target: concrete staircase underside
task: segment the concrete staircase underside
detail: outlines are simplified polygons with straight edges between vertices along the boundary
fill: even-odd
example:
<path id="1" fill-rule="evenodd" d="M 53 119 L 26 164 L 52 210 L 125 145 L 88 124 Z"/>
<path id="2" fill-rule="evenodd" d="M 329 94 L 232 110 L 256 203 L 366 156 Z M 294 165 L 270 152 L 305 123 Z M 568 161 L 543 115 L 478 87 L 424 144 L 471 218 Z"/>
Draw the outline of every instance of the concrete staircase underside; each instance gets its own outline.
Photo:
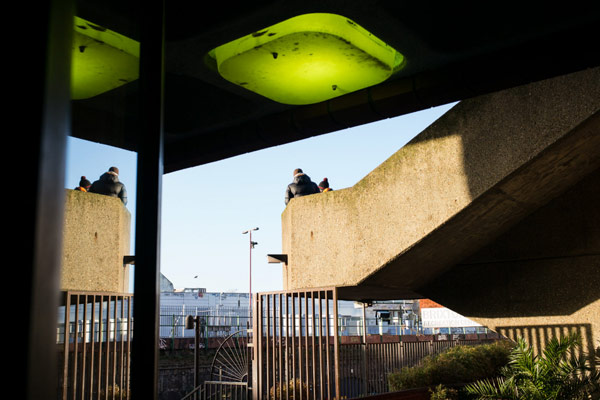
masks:
<path id="1" fill-rule="evenodd" d="M 358 300 L 417 298 L 425 296 L 422 290 L 462 261 L 493 241 L 535 211 L 563 193 L 600 167 L 600 69 L 596 68 L 527 85 L 461 102 L 354 186 L 350 188 L 293 199 L 282 215 L 283 253 L 288 254 L 288 263 L 284 267 L 284 287 L 288 290 L 313 287 L 340 286 L 340 298 Z"/>

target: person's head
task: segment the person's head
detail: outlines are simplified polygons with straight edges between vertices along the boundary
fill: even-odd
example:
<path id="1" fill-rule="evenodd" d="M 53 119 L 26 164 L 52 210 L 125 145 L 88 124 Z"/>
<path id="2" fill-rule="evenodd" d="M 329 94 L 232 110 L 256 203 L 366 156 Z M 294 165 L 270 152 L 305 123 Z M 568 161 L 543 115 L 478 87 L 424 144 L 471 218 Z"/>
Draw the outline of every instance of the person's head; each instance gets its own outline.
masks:
<path id="1" fill-rule="evenodd" d="M 323 180 L 318 185 L 321 191 L 323 191 L 325 189 L 329 188 L 328 178 L 323 178 Z"/>
<path id="2" fill-rule="evenodd" d="M 298 168 L 294 170 L 293 175 L 295 176 L 299 174 L 303 173 L 302 169 Z"/>
<path id="3" fill-rule="evenodd" d="M 111 166 L 113 167 L 110 167 L 108 171 L 110 172 L 114 172 L 117 176 L 119 173 L 119 171 L 117 167 Z"/>
<path id="4" fill-rule="evenodd" d="M 86 189 L 86 190 L 90 188 L 91 184 L 92 183 L 88 180 L 87 180 L 85 176 L 82 176 L 79 183 L 79 186 Z"/>

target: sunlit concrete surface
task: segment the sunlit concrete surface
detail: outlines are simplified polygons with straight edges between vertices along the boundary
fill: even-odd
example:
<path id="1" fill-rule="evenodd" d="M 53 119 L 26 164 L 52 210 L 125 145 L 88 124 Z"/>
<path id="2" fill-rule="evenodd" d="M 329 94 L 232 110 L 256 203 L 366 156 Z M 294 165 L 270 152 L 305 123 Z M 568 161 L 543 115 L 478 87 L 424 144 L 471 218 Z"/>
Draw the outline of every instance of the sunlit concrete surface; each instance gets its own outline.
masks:
<path id="1" fill-rule="evenodd" d="M 123 264 L 123 257 L 130 254 L 130 238 L 131 214 L 118 198 L 66 189 L 65 218 L 64 229 L 61 286 L 62 290 L 109 292 L 125 293 L 129 291 L 129 266 Z"/>
<path id="2" fill-rule="evenodd" d="M 284 288 L 289 289 L 336 285 L 348 287 L 342 295 L 356 299 L 397 298 L 420 297 L 422 289 L 443 273 L 495 239 L 530 214 L 561 194 L 600 166 L 600 137 L 598 133 L 600 101 L 600 70 L 597 68 L 468 100 L 461 102 L 354 186 L 346 189 L 294 199 L 282 214 L 282 252 L 288 255 L 288 264 L 284 266 Z"/>

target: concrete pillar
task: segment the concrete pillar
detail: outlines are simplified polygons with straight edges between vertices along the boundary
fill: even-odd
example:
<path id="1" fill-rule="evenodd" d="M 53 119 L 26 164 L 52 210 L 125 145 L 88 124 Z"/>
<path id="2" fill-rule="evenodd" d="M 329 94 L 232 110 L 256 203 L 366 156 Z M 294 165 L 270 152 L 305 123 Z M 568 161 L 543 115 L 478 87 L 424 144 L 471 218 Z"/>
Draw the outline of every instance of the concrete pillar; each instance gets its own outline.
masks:
<path id="1" fill-rule="evenodd" d="M 112 292 L 125 293 L 129 292 L 129 266 L 123 264 L 123 257 L 130 254 L 130 241 L 131 215 L 120 199 L 107 196 L 70 190 L 66 190 L 65 214 L 61 282 L 61 290 Z"/>

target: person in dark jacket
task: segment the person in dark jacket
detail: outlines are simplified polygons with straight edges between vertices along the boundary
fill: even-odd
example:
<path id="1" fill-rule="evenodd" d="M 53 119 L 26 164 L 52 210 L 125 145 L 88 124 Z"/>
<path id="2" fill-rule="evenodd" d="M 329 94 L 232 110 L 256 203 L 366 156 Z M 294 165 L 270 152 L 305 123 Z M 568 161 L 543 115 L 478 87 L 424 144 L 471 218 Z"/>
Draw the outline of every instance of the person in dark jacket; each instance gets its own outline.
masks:
<path id="1" fill-rule="evenodd" d="M 303 171 L 299 168 L 294 171 L 294 178 L 293 182 L 289 184 L 286 190 L 285 199 L 286 206 L 292 198 L 318 193 L 320 193 L 320 189 L 316 183 L 312 182 L 309 176 L 303 173 Z"/>
<path id="2" fill-rule="evenodd" d="M 95 193 L 120 198 L 125 206 L 127 203 L 127 192 L 124 184 L 120 182 L 118 177 L 119 171 L 117 167 L 110 167 L 108 171 L 100 176 L 99 180 L 96 180 L 91 186 L 89 190 L 90 193 Z"/>

